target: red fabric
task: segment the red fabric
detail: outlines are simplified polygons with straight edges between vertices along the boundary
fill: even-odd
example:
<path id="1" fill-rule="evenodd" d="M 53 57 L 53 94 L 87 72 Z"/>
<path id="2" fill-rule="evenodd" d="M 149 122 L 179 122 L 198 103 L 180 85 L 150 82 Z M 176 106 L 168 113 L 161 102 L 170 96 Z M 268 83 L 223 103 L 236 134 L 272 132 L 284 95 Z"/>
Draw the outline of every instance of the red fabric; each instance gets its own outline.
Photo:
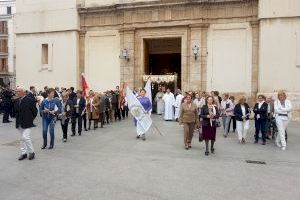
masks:
<path id="1" fill-rule="evenodd" d="M 83 74 L 82 77 L 82 86 L 83 96 L 87 97 L 85 96 L 87 96 L 87 92 L 88 86 L 87 82 Z"/>

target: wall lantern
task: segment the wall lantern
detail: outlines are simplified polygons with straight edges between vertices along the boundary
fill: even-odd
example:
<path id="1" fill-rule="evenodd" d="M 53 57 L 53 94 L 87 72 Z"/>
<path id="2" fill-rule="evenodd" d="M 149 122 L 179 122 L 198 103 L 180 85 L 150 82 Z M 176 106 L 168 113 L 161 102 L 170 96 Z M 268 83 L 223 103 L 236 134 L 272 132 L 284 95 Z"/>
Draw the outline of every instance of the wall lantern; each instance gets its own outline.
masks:
<path id="1" fill-rule="evenodd" d="M 121 53 L 120 57 L 119 55 L 120 59 L 124 59 L 128 61 L 130 60 L 129 55 L 129 51 L 127 49 L 123 49 L 122 51 L 121 49 Z"/>
<path id="2" fill-rule="evenodd" d="M 200 48 L 198 45 L 195 45 L 192 49 L 193 53 L 195 57 L 195 60 L 197 60 Z"/>

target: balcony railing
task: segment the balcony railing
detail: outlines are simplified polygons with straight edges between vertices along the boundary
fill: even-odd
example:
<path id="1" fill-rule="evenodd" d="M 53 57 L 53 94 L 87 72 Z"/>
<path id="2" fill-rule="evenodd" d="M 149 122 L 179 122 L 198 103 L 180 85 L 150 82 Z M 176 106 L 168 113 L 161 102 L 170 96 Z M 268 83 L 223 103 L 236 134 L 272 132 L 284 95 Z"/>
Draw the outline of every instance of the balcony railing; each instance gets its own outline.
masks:
<path id="1" fill-rule="evenodd" d="M 0 66 L 0 74 L 7 74 L 8 72 L 8 66 L 6 65 L 4 66 Z"/>

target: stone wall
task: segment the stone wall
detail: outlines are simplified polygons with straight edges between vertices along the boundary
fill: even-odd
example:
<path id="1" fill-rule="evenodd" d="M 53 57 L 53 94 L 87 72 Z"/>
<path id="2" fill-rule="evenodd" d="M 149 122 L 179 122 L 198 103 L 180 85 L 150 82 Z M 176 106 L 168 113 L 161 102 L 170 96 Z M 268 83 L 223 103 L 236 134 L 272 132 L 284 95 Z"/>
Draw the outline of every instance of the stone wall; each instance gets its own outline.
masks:
<path id="1" fill-rule="evenodd" d="M 82 7 L 78 8 L 80 15 L 81 30 L 88 33 L 90 31 L 119 30 L 120 38 L 120 49 L 128 48 L 129 52 L 130 60 L 120 60 L 120 64 L 121 82 L 126 81 L 133 87 L 141 87 L 143 84 L 141 76 L 145 74 L 144 61 L 144 40 L 151 38 L 181 38 L 182 42 L 182 47 L 181 51 L 182 55 L 182 90 L 207 90 L 207 54 L 208 56 L 207 42 L 208 32 L 210 28 L 210 24 L 223 24 L 246 23 L 250 24 L 253 29 L 254 39 L 258 35 L 257 14 L 257 10 L 258 3 L 256 0 L 244 1 L 220 1 L 212 3 L 210 2 L 193 2 L 182 0 L 176 0 L 174 1 L 157 1 L 149 3 L 124 4 L 113 6 L 89 6 L 86 4 Z M 257 60 L 258 39 L 257 39 L 252 42 L 253 47 L 253 70 L 255 75 L 258 67 Z M 252 85 L 253 93 L 257 92 L 257 76 L 253 76 L 249 84 Z M 194 59 L 192 47 L 199 44 L 200 48 L 198 59 Z M 80 60 L 85 60 L 86 54 L 82 53 Z"/>

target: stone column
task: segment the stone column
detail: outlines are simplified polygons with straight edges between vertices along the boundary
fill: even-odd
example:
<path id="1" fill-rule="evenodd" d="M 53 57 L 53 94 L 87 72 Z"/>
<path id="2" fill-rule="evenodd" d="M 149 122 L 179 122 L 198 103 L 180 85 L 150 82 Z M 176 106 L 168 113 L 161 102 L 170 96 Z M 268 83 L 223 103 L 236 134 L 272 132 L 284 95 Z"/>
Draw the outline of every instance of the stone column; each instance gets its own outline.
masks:
<path id="1" fill-rule="evenodd" d="M 120 56 L 121 54 L 121 50 L 126 49 L 128 50 L 129 56 L 129 60 L 123 59 L 120 60 L 120 63 L 121 83 L 122 85 L 125 81 L 127 83 L 129 87 L 133 88 L 135 85 L 134 80 L 135 82 L 135 72 L 134 67 L 135 59 L 134 55 L 135 55 L 134 47 L 135 29 L 121 29 L 119 30 L 120 34 Z"/>
<path id="2" fill-rule="evenodd" d="M 79 78 L 79 81 L 77 81 L 79 87 L 77 88 L 80 88 L 81 87 L 80 82 L 80 76 L 83 72 L 84 74 L 85 68 L 85 40 L 86 32 L 85 30 L 81 30 L 80 32 L 79 30 L 79 65 L 78 74 L 79 72 L 77 79 L 78 80 Z"/>
<path id="3" fill-rule="evenodd" d="M 201 52 L 202 46 L 201 37 L 202 27 L 201 29 L 201 24 L 197 24 L 193 25 L 190 25 L 190 31 L 189 54 L 189 90 L 198 91 L 202 89 L 201 86 L 202 77 L 201 76 L 201 65 L 202 59 Z M 199 48 L 199 52 L 196 58 L 193 52 L 193 48 L 196 44 Z"/>
<path id="4" fill-rule="evenodd" d="M 258 84 L 259 76 L 259 22 L 257 21 L 251 21 L 250 23 L 252 30 L 252 69 L 251 88 L 251 95 L 253 101 L 255 99 L 258 92 L 259 82 Z"/>
<path id="5" fill-rule="evenodd" d="M 207 48 L 208 32 L 209 24 L 202 24 L 201 27 L 201 53 L 200 51 L 201 59 L 200 57 L 201 63 L 201 73 L 200 71 L 201 77 L 201 91 L 206 91 L 207 89 L 207 59 L 208 55 L 207 50 L 208 52 Z"/>

